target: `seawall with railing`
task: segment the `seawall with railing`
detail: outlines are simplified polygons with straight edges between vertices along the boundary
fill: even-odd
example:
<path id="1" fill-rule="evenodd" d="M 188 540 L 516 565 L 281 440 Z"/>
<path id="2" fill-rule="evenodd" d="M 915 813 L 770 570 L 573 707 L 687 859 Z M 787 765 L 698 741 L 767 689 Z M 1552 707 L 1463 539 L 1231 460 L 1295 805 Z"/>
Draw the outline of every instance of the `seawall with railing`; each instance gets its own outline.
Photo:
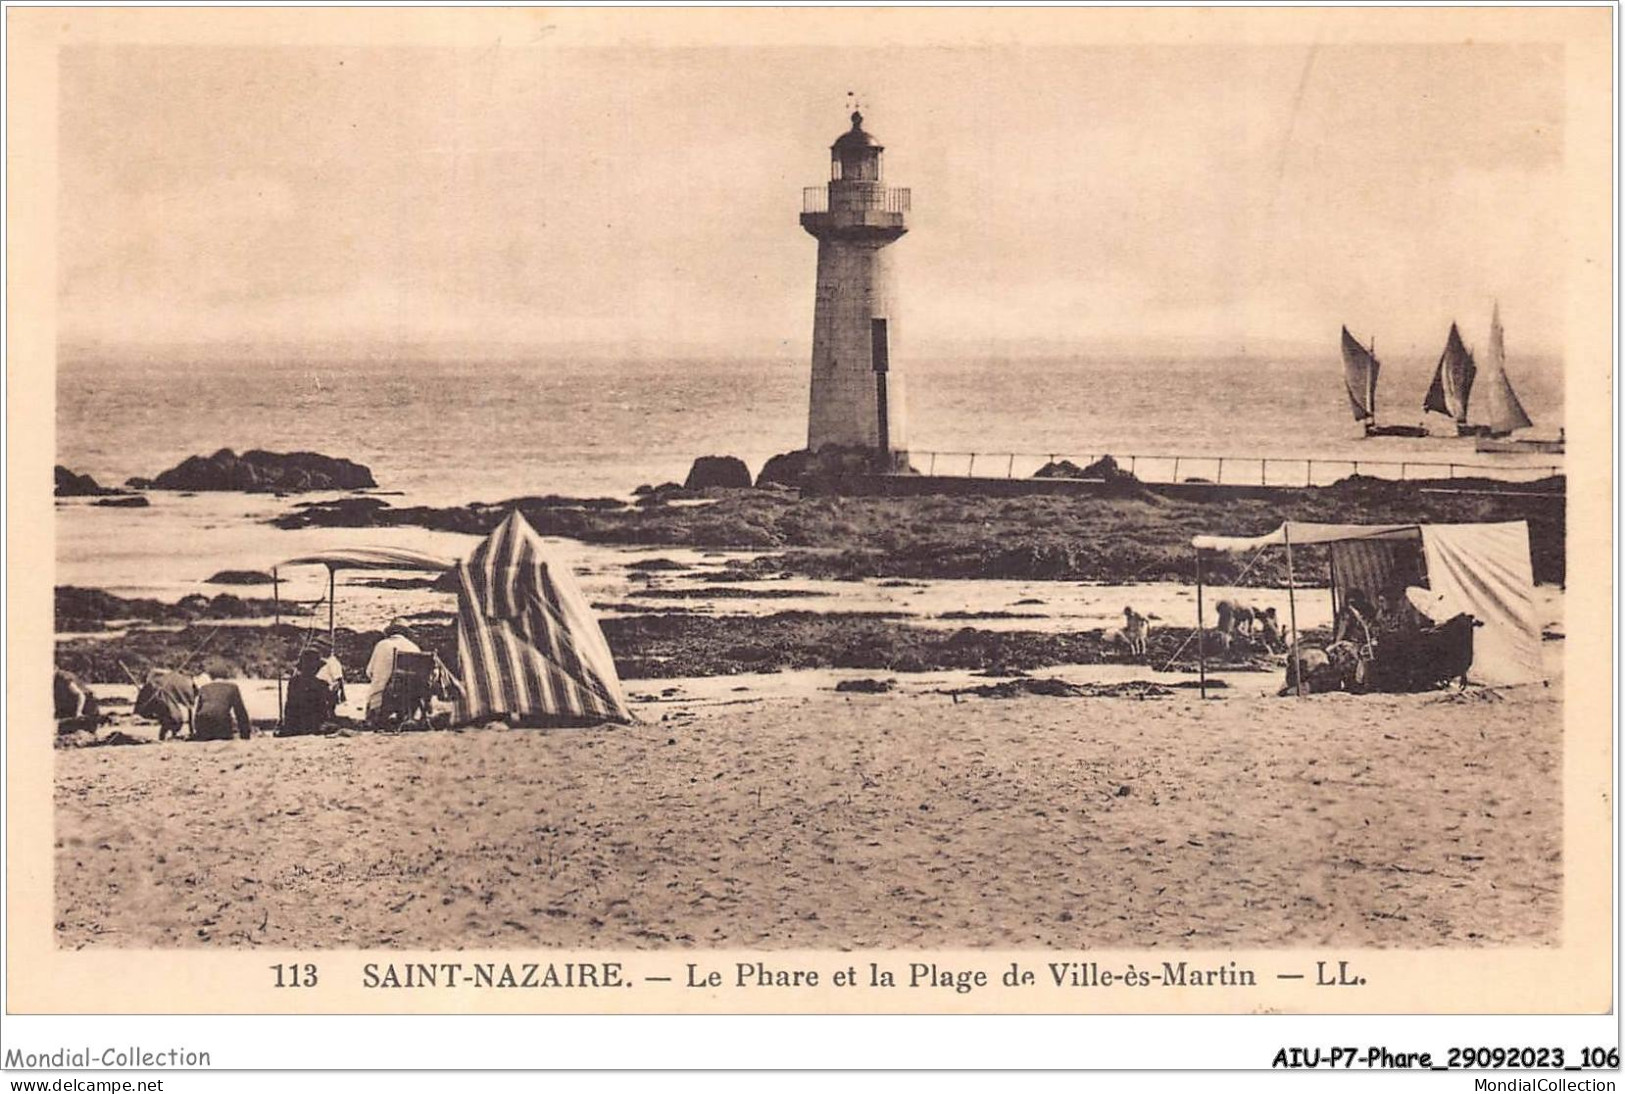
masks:
<path id="1" fill-rule="evenodd" d="M 1528 483 L 1563 475 L 1561 462 L 1416 459 L 1406 460 L 1260 456 L 1217 456 L 1201 454 L 1089 454 L 910 450 L 910 464 L 921 476 L 936 479 L 1031 480 L 1041 468 L 1066 462 L 1084 470 L 1109 455 L 1120 469 L 1149 484 L 1221 485 L 1239 487 L 1298 487 L 1327 485 L 1354 475 L 1408 481 L 1467 479 Z M 1065 480 L 1067 476 L 1050 475 L 1051 480 Z M 1073 476 L 1074 481 L 1088 481 L 1085 477 Z"/>

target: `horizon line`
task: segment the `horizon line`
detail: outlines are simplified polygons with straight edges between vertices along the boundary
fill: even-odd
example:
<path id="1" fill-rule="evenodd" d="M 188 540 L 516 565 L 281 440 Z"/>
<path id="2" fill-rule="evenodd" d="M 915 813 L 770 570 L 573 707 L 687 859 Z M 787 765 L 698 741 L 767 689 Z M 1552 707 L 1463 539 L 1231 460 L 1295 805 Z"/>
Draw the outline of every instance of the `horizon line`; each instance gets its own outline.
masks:
<path id="1" fill-rule="evenodd" d="M 415 358 L 438 353 L 472 360 L 527 355 L 549 358 L 572 354 L 629 359 L 717 357 L 724 359 L 775 357 L 798 360 L 810 356 L 810 342 L 766 339 L 690 343 L 648 339 L 556 341 L 446 338 L 222 339 L 193 339 L 112 341 L 93 337 L 58 337 L 57 350 L 59 361 L 90 360 L 112 356 L 193 355 L 203 358 L 227 354 L 242 356 L 283 355 L 298 358 L 339 355 L 370 357 L 405 354 Z M 932 358 L 967 360 L 1008 355 L 1029 357 L 1106 355 L 1153 359 L 1274 357 L 1288 355 L 1335 356 L 1339 353 L 1336 334 L 1326 339 L 1215 339 L 1198 335 L 1139 339 L 922 340 L 910 343 L 900 358 L 903 365 Z M 1520 356 L 1548 359 L 1563 356 L 1560 348 L 1526 344 Z M 1429 346 L 1388 346 L 1387 353 L 1434 352 Z"/>

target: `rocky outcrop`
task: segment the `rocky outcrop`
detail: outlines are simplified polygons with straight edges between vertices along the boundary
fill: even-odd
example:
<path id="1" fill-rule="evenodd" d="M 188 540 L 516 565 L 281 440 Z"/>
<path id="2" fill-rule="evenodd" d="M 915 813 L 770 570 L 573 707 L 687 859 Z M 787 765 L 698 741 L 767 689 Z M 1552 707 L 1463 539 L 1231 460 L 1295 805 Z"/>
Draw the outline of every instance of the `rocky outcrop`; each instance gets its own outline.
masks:
<path id="1" fill-rule="evenodd" d="M 1085 469 L 1069 460 L 1062 459 L 1058 461 L 1052 461 L 1045 464 L 1034 473 L 1033 477 L 1041 479 L 1059 478 L 1074 479 L 1081 479 L 1086 477 Z"/>
<path id="2" fill-rule="evenodd" d="M 369 489 L 377 485 L 369 469 L 352 461 L 311 452 L 279 453 L 253 449 L 240 455 L 229 449 L 223 449 L 210 456 L 194 456 L 151 479 L 151 487 L 159 490 L 196 491 L 295 492 Z"/>
<path id="3" fill-rule="evenodd" d="M 206 580 L 206 584 L 225 585 L 266 585 L 273 584 L 275 580 L 271 574 L 262 571 L 252 570 L 224 570 L 216 573 Z"/>
<path id="4" fill-rule="evenodd" d="M 764 465 L 756 481 L 756 487 L 761 488 L 773 485 L 799 487 L 812 463 L 812 453 L 804 449 L 772 456 Z"/>
<path id="5" fill-rule="evenodd" d="M 54 493 L 55 497 L 92 497 L 122 493 L 115 489 L 101 486 L 93 477 L 87 474 L 78 474 L 63 466 L 55 465 Z"/>
<path id="6" fill-rule="evenodd" d="M 844 477 L 879 474 L 918 474 L 902 453 L 884 454 L 873 448 L 826 445 L 815 452 L 803 449 L 775 456 L 766 463 L 756 482 L 757 487 L 782 486 L 800 489 L 832 486 Z"/>
<path id="7" fill-rule="evenodd" d="M 1139 481 L 1135 475 L 1121 468 L 1115 459 L 1108 454 L 1083 469 L 1083 478 L 1100 479 L 1110 483 L 1133 483 Z"/>
<path id="8" fill-rule="evenodd" d="M 1133 474 L 1123 469 L 1111 455 L 1105 455 L 1085 467 L 1081 467 L 1069 460 L 1064 459 L 1047 463 L 1035 472 L 1033 478 L 1052 478 L 1081 479 L 1103 481 L 1110 483 L 1131 483 L 1139 481 Z"/>
<path id="9" fill-rule="evenodd" d="M 683 485 L 686 489 L 697 490 L 715 487 L 737 489 L 751 487 L 752 481 L 748 467 L 742 460 L 731 456 L 702 456 L 695 460 Z"/>
<path id="10" fill-rule="evenodd" d="M 692 499 L 697 495 L 680 484 L 669 482 L 651 488 L 637 496 L 636 506 L 646 509 L 665 505 L 668 501 Z"/>

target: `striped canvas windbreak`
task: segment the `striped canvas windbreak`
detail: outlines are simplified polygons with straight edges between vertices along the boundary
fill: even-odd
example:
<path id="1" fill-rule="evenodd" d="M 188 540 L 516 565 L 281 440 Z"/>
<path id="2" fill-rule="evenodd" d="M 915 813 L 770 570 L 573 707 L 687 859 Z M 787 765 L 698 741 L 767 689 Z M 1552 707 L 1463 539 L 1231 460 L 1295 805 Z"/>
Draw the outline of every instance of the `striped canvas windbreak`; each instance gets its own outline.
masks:
<path id="1" fill-rule="evenodd" d="M 457 718 L 465 723 L 503 716 L 549 715 L 577 719 L 631 722 L 607 641 L 569 569 L 548 559 L 542 539 L 516 510 L 458 567 L 458 646 L 461 693 Z"/>
<path id="2" fill-rule="evenodd" d="M 1422 536 L 1411 539 L 1378 539 L 1337 541 L 1330 545 L 1333 588 L 1340 604 L 1346 601 L 1351 590 L 1359 590 L 1364 593 L 1369 604 L 1376 606 L 1379 595 L 1395 592 L 1409 586 L 1426 584 L 1422 561 Z"/>

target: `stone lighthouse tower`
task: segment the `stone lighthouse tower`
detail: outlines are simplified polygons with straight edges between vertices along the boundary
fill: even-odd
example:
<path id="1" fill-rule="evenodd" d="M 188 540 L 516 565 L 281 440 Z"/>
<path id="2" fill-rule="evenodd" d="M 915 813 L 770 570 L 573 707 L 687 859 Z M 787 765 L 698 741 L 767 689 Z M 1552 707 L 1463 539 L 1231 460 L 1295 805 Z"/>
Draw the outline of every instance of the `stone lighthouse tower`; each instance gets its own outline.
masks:
<path id="1" fill-rule="evenodd" d="M 833 445 L 873 449 L 879 465 L 889 470 L 907 465 L 907 437 L 903 385 L 894 356 L 896 318 L 893 308 L 891 245 L 906 233 L 911 191 L 885 186 L 882 174 L 882 145 L 862 127 L 862 114 L 852 113 L 851 128 L 831 145 L 831 174 L 828 186 L 806 188 L 800 223 L 818 242 L 808 441 L 810 451 Z"/>

